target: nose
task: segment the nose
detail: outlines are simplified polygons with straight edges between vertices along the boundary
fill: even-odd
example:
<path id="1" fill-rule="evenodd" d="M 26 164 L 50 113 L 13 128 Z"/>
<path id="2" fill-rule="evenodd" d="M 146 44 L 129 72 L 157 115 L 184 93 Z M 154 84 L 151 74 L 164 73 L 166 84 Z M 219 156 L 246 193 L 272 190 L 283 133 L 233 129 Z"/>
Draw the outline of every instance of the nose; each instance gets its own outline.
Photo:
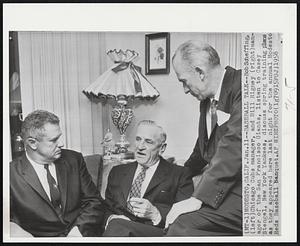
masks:
<path id="1" fill-rule="evenodd" d="M 59 141 L 58 144 L 59 149 L 60 148 L 64 147 L 64 142 L 62 137 L 60 137 L 58 141 Z"/>
<path id="2" fill-rule="evenodd" d="M 137 144 L 137 148 L 138 150 L 142 150 L 145 149 L 144 141 L 139 141 Z"/>
<path id="3" fill-rule="evenodd" d="M 184 93 L 187 94 L 191 91 L 189 89 L 184 83 L 183 85 Z"/>

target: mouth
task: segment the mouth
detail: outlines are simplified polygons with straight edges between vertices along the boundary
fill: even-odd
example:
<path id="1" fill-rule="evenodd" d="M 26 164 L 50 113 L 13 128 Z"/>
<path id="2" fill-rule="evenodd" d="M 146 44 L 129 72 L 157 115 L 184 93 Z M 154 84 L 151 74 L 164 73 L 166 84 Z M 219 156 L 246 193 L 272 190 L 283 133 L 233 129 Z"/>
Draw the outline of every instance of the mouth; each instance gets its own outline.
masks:
<path id="1" fill-rule="evenodd" d="M 136 153 L 137 156 L 145 156 L 146 154 L 142 152 L 138 151 Z"/>

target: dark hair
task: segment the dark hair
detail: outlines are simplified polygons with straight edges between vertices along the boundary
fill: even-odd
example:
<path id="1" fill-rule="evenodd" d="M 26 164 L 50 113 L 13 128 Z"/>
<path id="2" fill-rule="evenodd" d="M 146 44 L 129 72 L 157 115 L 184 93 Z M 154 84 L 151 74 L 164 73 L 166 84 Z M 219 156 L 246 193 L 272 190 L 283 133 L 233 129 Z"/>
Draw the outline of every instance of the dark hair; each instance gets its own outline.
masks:
<path id="1" fill-rule="evenodd" d="M 172 59 L 172 62 L 179 53 L 181 58 L 181 59 L 191 66 L 196 63 L 199 58 L 199 57 L 204 58 L 208 66 L 212 68 L 220 64 L 220 60 L 219 56 L 217 52 L 213 47 L 206 43 L 200 42 L 202 41 L 193 40 L 189 40 L 178 47 Z"/>
<path id="2" fill-rule="evenodd" d="M 22 124 L 21 131 L 22 136 L 23 140 L 25 140 L 29 137 L 39 137 L 41 133 L 44 129 L 44 125 L 47 123 L 55 124 L 58 125 L 59 123 L 59 118 L 54 114 L 50 112 L 43 110 L 36 110 L 27 115 Z"/>

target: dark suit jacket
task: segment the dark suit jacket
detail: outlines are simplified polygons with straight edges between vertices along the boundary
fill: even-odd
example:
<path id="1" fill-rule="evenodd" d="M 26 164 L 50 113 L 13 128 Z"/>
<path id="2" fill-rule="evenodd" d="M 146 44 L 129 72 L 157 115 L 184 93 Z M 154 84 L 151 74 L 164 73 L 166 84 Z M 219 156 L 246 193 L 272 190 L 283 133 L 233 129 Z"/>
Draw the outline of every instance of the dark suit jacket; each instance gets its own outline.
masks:
<path id="1" fill-rule="evenodd" d="M 74 226 L 79 226 L 79 229 L 83 236 L 99 236 L 103 220 L 103 211 L 101 197 L 92 181 L 85 164 L 83 157 L 80 153 L 69 150 L 62 150 L 62 154 L 60 158 L 54 162 L 55 164 L 59 188 L 60 188 L 62 201 L 62 216 L 58 216 L 53 206 L 43 188 L 34 169 L 28 160 L 25 154 L 19 158 L 10 163 L 10 215 L 11 221 L 16 223 L 34 236 L 66 236 Z"/>
<path id="2" fill-rule="evenodd" d="M 203 136 L 199 135 L 192 154 L 185 164 L 185 166 L 190 167 L 195 175 L 199 174 L 208 163 L 208 165 L 203 173 L 203 177 L 195 189 L 193 196 L 199 199 L 206 204 L 214 208 L 218 208 L 225 199 L 230 199 L 232 192 L 241 197 L 242 177 L 242 136 L 241 129 L 242 125 L 241 88 L 241 70 L 236 70 L 227 66 L 222 85 L 219 99 L 217 109 L 230 114 L 229 120 L 221 125 L 217 125 L 213 130 L 207 144 L 203 139 Z M 199 130 L 203 126 L 199 123 Z M 234 205 L 228 209 L 233 209 L 235 204 L 231 204 Z M 205 148 L 205 143 L 208 146 Z"/>
<path id="3" fill-rule="evenodd" d="M 186 168 L 172 164 L 161 158 L 158 166 L 149 184 L 143 197 L 151 202 L 159 211 L 162 217 L 159 227 L 164 227 L 166 217 L 173 204 L 174 203 L 189 198 L 193 191 L 193 183 L 190 174 Z M 113 211 L 107 213 L 107 217 L 112 214 L 123 214 L 125 215 L 122 208 L 126 208 L 126 203 L 131 187 L 136 169 L 138 164 L 135 161 L 134 163 L 126 164 L 113 167 L 108 178 L 108 183 L 106 191 L 106 198 L 107 204 L 109 204 Z M 152 225 L 152 222 L 144 222 L 144 223 Z"/>

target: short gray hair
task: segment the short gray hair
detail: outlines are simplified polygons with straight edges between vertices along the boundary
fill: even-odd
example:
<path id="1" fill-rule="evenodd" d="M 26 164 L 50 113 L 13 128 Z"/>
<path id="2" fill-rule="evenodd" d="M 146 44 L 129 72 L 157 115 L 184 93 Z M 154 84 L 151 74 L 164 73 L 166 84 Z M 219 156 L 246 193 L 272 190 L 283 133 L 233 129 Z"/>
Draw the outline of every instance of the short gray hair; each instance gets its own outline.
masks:
<path id="1" fill-rule="evenodd" d="M 36 110 L 27 115 L 22 124 L 21 130 L 21 134 L 24 141 L 29 137 L 36 137 L 40 136 L 40 135 L 44 129 L 45 124 L 49 123 L 59 125 L 59 118 L 54 114 L 50 112 L 43 110 Z"/>
<path id="2" fill-rule="evenodd" d="M 156 127 L 159 131 L 161 143 L 162 144 L 166 142 L 167 137 L 166 133 L 162 127 L 157 124 L 156 123 L 155 121 L 151 120 L 141 120 L 138 124 L 138 128 L 141 125 L 148 125 Z"/>
<path id="3" fill-rule="evenodd" d="M 191 67 L 197 62 L 200 58 L 205 59 L 205 63 L 211 68 L 213 68 L 218 65 L 220 65 L 220 60 L 219 56 L 217 52 L 213 47 L 206 43 L 196 40 L 189 40 L 179 46 L 175 52 L 173 56 L 172 61 L 174 61 L 175 57 L 178 55 L 180 55 L 181 60 Z"/>

